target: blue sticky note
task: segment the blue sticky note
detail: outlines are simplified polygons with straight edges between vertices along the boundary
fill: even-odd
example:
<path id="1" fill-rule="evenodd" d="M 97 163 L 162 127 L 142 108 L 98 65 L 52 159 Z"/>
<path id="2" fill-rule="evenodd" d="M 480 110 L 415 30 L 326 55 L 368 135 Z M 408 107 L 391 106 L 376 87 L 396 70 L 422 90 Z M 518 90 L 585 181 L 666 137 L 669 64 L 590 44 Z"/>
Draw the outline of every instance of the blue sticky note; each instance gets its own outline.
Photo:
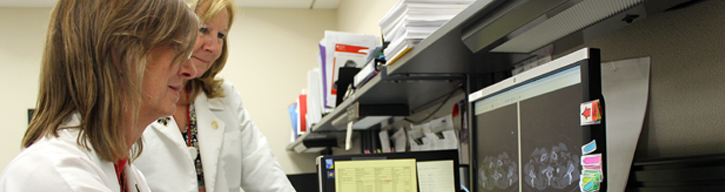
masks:
<path id="1" fill-rule="evenodd" d="M 592 140 L 591 142 L 582 146 L 582 154 L 585 155 L 593 152 L 597 149 L 596 140 Z"/>
<path id="2" fill-rule="evenodd" d="M 581 188 L 585 191 L 592 191 L 592 190 L 594 186 L 594 182 L 590 182 L 592 181 L 588 182 Z"/>

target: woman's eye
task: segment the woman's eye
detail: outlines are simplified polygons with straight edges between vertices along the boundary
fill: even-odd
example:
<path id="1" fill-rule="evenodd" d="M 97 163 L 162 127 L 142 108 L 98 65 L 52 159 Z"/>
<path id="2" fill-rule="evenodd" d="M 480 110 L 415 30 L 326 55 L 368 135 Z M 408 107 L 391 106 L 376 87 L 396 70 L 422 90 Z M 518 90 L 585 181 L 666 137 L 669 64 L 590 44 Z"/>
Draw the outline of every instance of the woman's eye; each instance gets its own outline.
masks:
<path id="1" fill-rule="evenodd" d="M 176 51 L 180 51 L 182 47 L 182 44 L 179 42 L 175 41 L 171 43 L 170 42 L 169 47 Z"/>
<path id="2" fill-rule="evenodd" d="M 208 32 L 208 28 L 203 27 L 199 29 L 199 32 L 204 33 Z"/>
<path id="3" fill-rule="evenodd" d="M 226 35 L 223 33 L 218 33 L 217 36 L 218 38 L 223 39 Z"/>

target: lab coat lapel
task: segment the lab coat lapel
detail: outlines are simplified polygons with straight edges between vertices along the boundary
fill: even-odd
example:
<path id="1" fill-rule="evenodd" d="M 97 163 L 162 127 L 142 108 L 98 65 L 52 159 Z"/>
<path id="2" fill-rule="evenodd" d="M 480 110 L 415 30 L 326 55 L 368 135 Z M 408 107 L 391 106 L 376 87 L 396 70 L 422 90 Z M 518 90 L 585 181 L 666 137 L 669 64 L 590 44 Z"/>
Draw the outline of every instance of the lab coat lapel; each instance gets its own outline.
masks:
<path id="1" fill-rule="evenodd" d="M 196 118 L 197 122 L 198 132 L 197 138 L 199 139 L 200 152 L 202 156 L 202 164 L 204 172 L 204 178 L 207 191 L 213 192 L 216 187 L 216 180 L 220 154 L 223 142 L 225 129 L 225 123 L 221 119 L 214 115 L 214 111 L 224 110 L 223 104 L 221 103 L 219 99 L 208 99 L 205 94 L 199 94 L 198 98 L 195 101 Z"/>
<path id="2" fill-rule="evenodd" d="M 115 169 L 113 163 L 99 161 L 95 162 L 100 164 L 99 165 L 103 171 L 108 181 L 106 181 L 109 186 L 107 186 L 115 192 L 117 191 L 120 192 L 120 187 L 118 179 L 116 175 Z"/>
<path id="3" fill-rule="evenodd" d="M 116 175 L 115 168 L 112 162 L 101 160 L 97 153 L 93 150 L 87 153 L 88 157 L 101 169 L 104 175 L 104 176 L 100 178 L 113 192 L 120 192 L 120 188 L 119 181 Z M 77 131 L 73 130 L 75 136 L 76 134 L 77 136 Z"/>
<path id="4" fill-rule="evenodd" d="M 183 149 L 187 148 L 187 145 L 185 144 L 181 134 L 179 130 L 178 129 L 178 124 L 177 126 L 175 120 L 172 116 L 168 121 L 166 126 L 156 121 L 151 124 L 152 129 L 155 131 L 159 132 L 161 136 L 159 137 L 165 137 L 161 139 L 166 139 L 177 145 L 179 149 Z M 189 158 L 192 159 L 194 158 Z"/>
<path id="5" fill-rule="evenodd" d="M 150 191 L 148 185 L 143 177 L 142 173 L 138 172 L 136 168 L 132 168 L 132 166 L 134 165 L 128 164 L 125 169 L 126 173 L 127 174 L 125 174 L 128 180 L 127 184 L 127 188 L 129 192 L 133 192 L 134 191 L 139 192 Z"/>

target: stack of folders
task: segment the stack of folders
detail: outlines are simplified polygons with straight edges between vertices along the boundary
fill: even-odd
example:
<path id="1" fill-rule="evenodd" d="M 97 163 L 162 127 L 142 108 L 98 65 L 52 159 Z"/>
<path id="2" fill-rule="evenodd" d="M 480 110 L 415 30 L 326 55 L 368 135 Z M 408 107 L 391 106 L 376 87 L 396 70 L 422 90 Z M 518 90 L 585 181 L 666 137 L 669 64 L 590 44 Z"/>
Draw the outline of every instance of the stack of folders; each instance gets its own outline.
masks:
<path id="1" fill-rule="evenodd" d="M 297 110 L 295 111 L 297 115 L 296 121 L 296 133 L 298 136 L 303 134 L 307 132 L 308 128 L 307 120 L 306 115 L 307 117 L 307 94 L 305 90 L 303 89 L 296 102 L 297 104 Z"/>
<path id="2" fill-rule="evenodd" d="M 303 89 L 300 95 L 296 99 L 296 101 L 288 106 L 288 110 L 292 127 L 292 135 L 291 141 L 293 141 L 310 130 L 316 124 L 321 120 L 322 114 L 326 112 L 323 105 L 322 76 L 320 68 L 315 68 L 308 71 L 308 84 L 307 89 Z"/>
<path id="3" fill-rule="evenodd" d="M 379 38 L 371 35 L 358 34 L 333 31 L 325 31 L 325 35 L 319 44 L 320 51 L 318 55 L 322 78 L 322 88 L 323 104 L 324 108 L 328 108 L 332 109 L 336 106 L 337 96 L 337 88 L 334 82 L 338 80 L 340 74 L 339 69 L 343 67 L 350 67 L 361 68 L 367 63 L 368 53 L 372 49 L 379 45 Z"/>
<path id="4" fill-rule="evenodd" d="M 391 64 L 414 46 L 434 32 L 449 20 L 459 13 L 476 0 L 401 0 L 378 22 L 381 28 L 384 42 L 391 42 L 383 52 L 387 60 L 387 65 Z"/>
<path id="5" fill-rule="evenodd" d="M 301 94 L 297 97 L 296 101 L 288 106 L 288 111 L 292 127 L 291 142 L 295 141 L 298 137 L 306 133 L 308 129 L 308 125 L 306 115 L 307 117 L 307 94 L 304 89 L 303 89 Z"/>
<path id="6" fill-rule="evenodd" d="M 298 115 L 297 108 L 298 110 L 296 101 L 295 103 L 290 104 L 288 107 L 288 111 L 291 123 L 292 129 L 291 139 L 290 142 L 294 142 L 299 136 L 297 128 L 297 117 Z"/>

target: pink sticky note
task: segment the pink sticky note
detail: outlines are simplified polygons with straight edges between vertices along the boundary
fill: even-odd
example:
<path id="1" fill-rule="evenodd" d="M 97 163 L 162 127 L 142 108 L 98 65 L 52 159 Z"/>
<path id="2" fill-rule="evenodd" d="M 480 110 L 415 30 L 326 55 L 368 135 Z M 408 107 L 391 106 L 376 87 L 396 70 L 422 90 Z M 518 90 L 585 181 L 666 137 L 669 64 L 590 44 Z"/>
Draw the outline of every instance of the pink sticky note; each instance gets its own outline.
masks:
<path id="1" fill-rule="evenodd" d="M 601 164 L 601 154 L 592 154 L 594 155 L 590 155 L 582 156 L 581 161 L 582 165 L 595 164 Z"/>

